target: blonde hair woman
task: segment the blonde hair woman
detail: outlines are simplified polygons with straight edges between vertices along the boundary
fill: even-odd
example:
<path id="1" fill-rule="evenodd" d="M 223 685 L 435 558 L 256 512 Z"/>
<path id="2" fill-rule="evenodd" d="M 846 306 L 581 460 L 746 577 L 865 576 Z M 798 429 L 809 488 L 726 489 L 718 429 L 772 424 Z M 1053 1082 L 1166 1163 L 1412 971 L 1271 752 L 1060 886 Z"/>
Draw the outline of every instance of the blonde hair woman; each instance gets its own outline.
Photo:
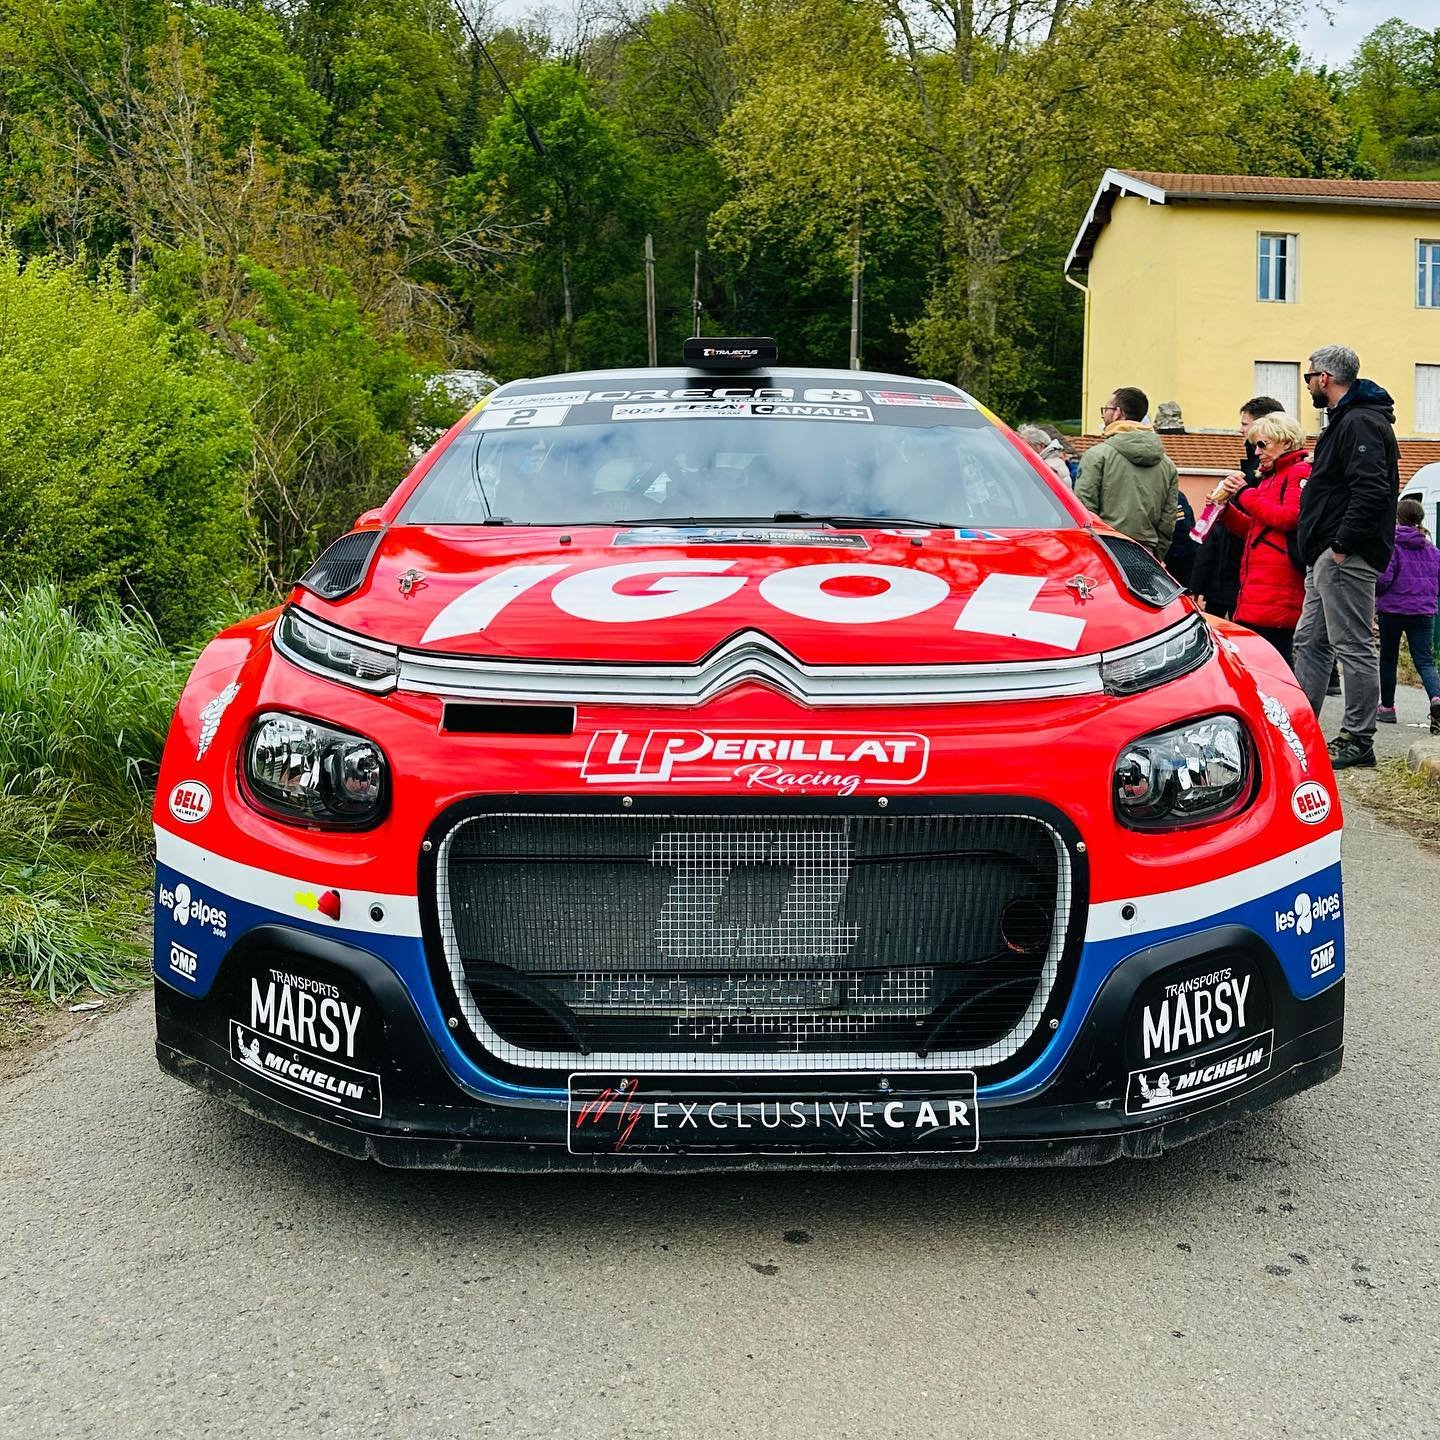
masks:
<path id="1" fill-rule="evenodd" d="M 1221 522 L 1242 540 L 1241 584 L 1234 619 L 1266 638 L 1293 667 L 1293 639 L 1304 601 L 1304 573 L 1292 557 L 1290 538 L 1298 528 L 1301 491 L 1310 473 L 1303 431 L 1296 419 L 1282 411 L 1256 419 L 1245 436 L 1255 448 L 1259 466 L 1254 484 L 1247 485 L 1241 477 L 1229 476 L 1219 486 L 1214 498 L 1225 501 Z"/>

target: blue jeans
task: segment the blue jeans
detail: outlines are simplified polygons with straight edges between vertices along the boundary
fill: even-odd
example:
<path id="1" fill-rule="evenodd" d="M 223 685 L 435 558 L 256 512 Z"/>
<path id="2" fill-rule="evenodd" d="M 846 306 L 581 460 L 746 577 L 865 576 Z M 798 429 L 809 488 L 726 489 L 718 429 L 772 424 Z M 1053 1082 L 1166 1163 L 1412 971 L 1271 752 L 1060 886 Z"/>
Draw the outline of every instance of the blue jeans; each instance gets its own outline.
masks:
<path id="1" fill-rule="evenodd" d="M 1377 617 L 1380 645 L 1380 703 L 1389 709 L 1394 706 L 1398 662 L 1402 634 L 1407 640 L 1412 658 L 1428 697 L 1433 700 L 1440 696 L 1440 672 L 1435 664 L 1434 649 L 1435 615 L 1416 616 L 1380 612 Z"/>

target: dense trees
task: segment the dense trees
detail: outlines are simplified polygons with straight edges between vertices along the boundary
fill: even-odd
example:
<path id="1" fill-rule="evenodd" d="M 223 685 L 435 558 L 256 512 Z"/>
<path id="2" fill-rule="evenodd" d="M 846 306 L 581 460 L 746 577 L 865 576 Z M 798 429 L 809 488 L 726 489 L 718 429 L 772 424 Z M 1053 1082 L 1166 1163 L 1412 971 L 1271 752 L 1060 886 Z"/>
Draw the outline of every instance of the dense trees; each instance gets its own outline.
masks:
<path id="1" fill-rule="evenodd" d="M 0 11 L 0 212 L 12 290 L 28 265 L 39 287 L 90 285 L 107 325 L 134 318 L 171 386 L 187 375 L 227 417 L 193 472 L 224 468 L 228 500 L 201 488 L 196 504 L 243 507 L 229 527 L 248 575 L 273 586 L 400 475 L 428 369 L 454 363 L 510 374 L 644 361 L 643 235 L 654 233 L 662 359 L 689 333 L 695 285 L 709 333 L 775 332 L 787 360 L 844 365 L 856 243 L 864 275 L 866 363 L 957 378 L 1015 417 L 1076 411 L 1079 302 L 1059 266 L 1104 164 L 1318 175 L 1440 171 L 1440 37 L 1393 20 L 1377 29 L 1340 74 L 1308 69 L 1284 37 L 1275 0 L 967 0 L 947 7 L 881 0 L 587 0 L 564 33 L 492 25 L 474 0 L 10 0 Z M 132 482 L 154 501 L 194 478 L 164 446 Z M 85 584 L 114 581 L 113 556 Z M 238 575 L 230 552 L 211 568 Z"/>

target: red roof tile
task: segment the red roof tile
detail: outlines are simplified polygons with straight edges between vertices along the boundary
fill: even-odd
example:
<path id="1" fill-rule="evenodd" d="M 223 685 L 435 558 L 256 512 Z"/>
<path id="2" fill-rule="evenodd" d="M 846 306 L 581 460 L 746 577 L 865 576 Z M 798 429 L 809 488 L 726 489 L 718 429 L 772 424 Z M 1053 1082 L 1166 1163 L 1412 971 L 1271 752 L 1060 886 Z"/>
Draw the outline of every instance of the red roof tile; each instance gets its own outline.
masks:
<path id="1" fill-rule="evenodd" d="M 1207 470 L 1230 470 L 1238 467 L 1243 457 L 1243 443 L 1238 434 L 1212 433 L 1168 434 L 1161 437 L 1165 451 L 1183 474 Z M 1403 487 L 1422 465 L 1440 462 L 1440 440 L 1400 440 L 1400 475 Z M 1079 454 L 1098 443 L 1101 437 L 1097 435 L 1069 437 L 1069 442 Z"/>
<path id="2" fill-rule="evenodd" d="M 1125 174 L 1177 196 L 1306 199 L 1406 202 L 1413 204 L 1440 206 L 1440 181 L 1381 181 L 1152 172 L 1124 170 Z"/>

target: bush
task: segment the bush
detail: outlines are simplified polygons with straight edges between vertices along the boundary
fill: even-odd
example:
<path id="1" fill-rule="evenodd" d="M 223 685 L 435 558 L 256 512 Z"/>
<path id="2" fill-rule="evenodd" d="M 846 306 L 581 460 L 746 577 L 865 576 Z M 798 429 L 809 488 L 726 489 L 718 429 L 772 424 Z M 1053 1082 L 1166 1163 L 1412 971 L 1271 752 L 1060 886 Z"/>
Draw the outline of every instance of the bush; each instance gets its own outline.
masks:
<path id="1" fill-rule="evenodd" d="M 46 578 L 57 583 L 64 600 L 92 607 L 110 597 L 141 606 L 169 642 L 198 637 L 218 594 L 249 591 L 246 562 L 249 532 L 242 485 L 252 452 L 252 430 L 242 402 L 229 383 L 177 359 L 162 321 L 132 304 L 113 274 L 92 285 L 77 271 L 40 259 L 23 267 L 14 251 L 0 247 L 0 550 L 0 583 L 18 588 Z"/>
<path id="2" fill-rule="evenodd" d="M 139 933 L 149 887 L 148 844 L 150 797 L 173 707 L 190 659 L 170 655 L 149 619 L 102 600 L 85 623 L 63 605 L 56 585 L 41 585 L 20 593 L 0 591 L 0 974 L 12 971 L 27 988 L 58 998 L 86 985 L 99 990 L 114 990 L 133 978 L 144 955 Z"/>

